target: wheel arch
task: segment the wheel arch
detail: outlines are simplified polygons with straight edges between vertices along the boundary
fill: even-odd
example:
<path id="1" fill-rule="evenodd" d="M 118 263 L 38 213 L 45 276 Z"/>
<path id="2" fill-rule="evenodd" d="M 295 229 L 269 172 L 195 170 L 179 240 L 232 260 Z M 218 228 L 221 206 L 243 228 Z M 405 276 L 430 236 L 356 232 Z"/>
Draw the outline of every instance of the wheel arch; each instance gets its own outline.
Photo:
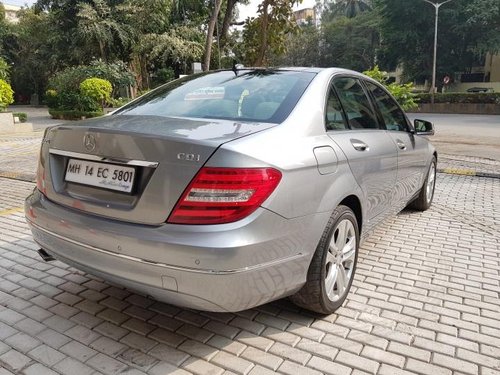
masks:
<path id="1" fill-rule="evenodd" d="M 350 195 L 346 197 L 339 203 L 339 205 L 343 205 L 348 207 L 354 212 L 356 219 L 358 223 L 358 228 L 360 236 L 361 236 L 363 224 L 363 215 L 361 203 L 360 199 L 355 195 Z"/>

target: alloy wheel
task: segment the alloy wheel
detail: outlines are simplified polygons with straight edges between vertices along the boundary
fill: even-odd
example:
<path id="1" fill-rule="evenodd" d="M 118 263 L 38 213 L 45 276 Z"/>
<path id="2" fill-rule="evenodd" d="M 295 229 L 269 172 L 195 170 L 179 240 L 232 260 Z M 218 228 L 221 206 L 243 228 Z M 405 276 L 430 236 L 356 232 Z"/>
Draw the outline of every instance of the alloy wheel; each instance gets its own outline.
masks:
<path id="1" fill-rule="evenodd" d="M 434 192 L 434 188 L 436 173 L 435 163 L 433 162 L 430 167 L 428 177 L 427 176 L 426 195 L 427 201 L 429 204 L 432 200 Z"/>
<path id="2" fill-rule="evenodd" d="M 326 268 L 324 284 L 326 293 L 329 299 L 333 302 L 338 301 L 347 291 L 352 277 L 355 264 L 356 254 L 356 234 L 353 223 L 349 219 L 344 219 L 338 223 L 334 229 L 326 257 L 325 264 Z"/>

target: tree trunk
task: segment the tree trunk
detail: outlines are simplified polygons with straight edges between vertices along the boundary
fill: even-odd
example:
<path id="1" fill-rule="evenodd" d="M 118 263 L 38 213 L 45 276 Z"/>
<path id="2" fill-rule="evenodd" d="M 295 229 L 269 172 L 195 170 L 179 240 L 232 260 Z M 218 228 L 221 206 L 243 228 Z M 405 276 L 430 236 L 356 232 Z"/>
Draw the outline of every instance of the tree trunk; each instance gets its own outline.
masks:
<path id="1" fill-rule="evenodd" d="M 206 41 L 204 57 L 204 61 L 203 70 L 207 72 L 210 68 L 211 48 L 212 50 L 213 37 L 215 26 L 221 6 L 222 0 L 214 0 L 214 8 L 209 22 Z"/>
<path id="2" fill-rule="evenodd" d="M 107 61 L 105 52 L 105 48 L 104 44 L 100 39 L 99 41 L 99 46 L 100 50 L 101 58 L 103 61 Z"/>
<path id="3" fill-rule="evenodd" d="M 227 36 L 229 28 L 230 27 L 232 18 L 233 18 L 234 8 L 238 0 L 227 0 L 227 4 L 226 11 L 224 17 L 219 39 L 220 43 L 220 49 L 223 50 L 227 42 Z"/>
<path id="4" fill-rule="evenodd" d="M 258 55 L 256 60 L 254 66 L 258 67 L 262 66 L 265 58 L 266 53 L 268 46 L 268 27 L 269 23 L 268 14 L 269 0 L 264 0 L 262 4 L 263 7 L 262 20 L 261 41 Z"/>

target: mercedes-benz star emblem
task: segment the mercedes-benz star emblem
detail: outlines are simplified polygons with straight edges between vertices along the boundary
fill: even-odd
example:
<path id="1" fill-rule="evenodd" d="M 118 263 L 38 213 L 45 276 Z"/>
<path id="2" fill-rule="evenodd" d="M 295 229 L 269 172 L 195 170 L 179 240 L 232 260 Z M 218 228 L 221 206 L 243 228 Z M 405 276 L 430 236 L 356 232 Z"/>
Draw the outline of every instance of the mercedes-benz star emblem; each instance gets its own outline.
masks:
<path id="1" fill-rule="evenodd" d="M 89 151 L 89 152 L 94 150 L 96 146 L 96 141 L 95 137 L 91 134 L 88 134 L 84 136 L 83 143 L 86 150 Z"/>

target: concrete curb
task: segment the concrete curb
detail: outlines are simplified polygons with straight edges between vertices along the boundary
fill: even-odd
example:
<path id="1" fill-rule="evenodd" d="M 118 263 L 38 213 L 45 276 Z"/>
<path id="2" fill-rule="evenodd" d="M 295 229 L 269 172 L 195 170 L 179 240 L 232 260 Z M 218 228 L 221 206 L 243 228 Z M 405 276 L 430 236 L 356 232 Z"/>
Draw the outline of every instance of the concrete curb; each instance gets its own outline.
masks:
<path id="1" fill-rule="evenodd" d="M 457 175 L 468 176 L 478 177 L 493 178 L 500 179 L 500 173 L 498 173 L 480 172 L 472 169 L 460 168 L 439 168 L 438 167 L 437 172 L 447 174 Z"/>
<path id="2" fill-rule="evenodd" d="M 1 171 L 0 169 L 0 178 L 6 178 L 20 181 L 31 182 L 36 182 L 36 174 L 26 173 L 22 173 L 7 171 Z"/>

